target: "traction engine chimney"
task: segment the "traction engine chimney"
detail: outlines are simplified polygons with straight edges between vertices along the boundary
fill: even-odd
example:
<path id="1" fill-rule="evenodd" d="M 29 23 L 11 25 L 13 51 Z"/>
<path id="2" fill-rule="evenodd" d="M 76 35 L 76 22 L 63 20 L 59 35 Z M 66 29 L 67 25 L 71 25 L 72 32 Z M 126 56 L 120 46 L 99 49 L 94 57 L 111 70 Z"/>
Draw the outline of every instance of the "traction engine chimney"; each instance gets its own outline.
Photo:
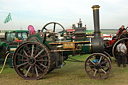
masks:
<path id="1" fill-rule="evenodd" d="M 100 34 L 100 29 L 99 16 L 99 10 L 100 6 L 98 5 L 94 5 L 93 7 L 92 5 L 93 13 L 94 25 L 94 37 L 101 37 Z"/>
<path id="2" fill-rule="evenodd" d="M 99 16 L 99 10 L 100 6 L 98 5 L 94 5 L 93 7 L 92 5 L 93 12 L 94 26 L 94 39 L 93 37 L 91 42 L 92 46 L 92 52 L 95 53 L 103 52 L 104 50 L 104 44 L 103 39 L 100 34 L 100 29 Z"/>

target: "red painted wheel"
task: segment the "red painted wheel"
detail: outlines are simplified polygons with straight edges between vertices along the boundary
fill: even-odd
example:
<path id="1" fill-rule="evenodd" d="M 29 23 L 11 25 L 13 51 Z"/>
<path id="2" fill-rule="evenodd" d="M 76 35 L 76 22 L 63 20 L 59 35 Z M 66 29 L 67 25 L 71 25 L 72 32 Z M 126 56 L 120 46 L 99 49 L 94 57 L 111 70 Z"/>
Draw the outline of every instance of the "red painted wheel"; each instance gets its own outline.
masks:
<path id="1" fill-rule="evenodd" d="M 14 54 L 13 59 L 13 63 L 15 70 L 19 76 L 20 76 L 25 79 L 33 80 L 42 78 L 48 71 L 50 67 L 50 54 L 48 49 L 45 45 L 35 42 L 28 42 L 21 44 L 17 49 Z"/>

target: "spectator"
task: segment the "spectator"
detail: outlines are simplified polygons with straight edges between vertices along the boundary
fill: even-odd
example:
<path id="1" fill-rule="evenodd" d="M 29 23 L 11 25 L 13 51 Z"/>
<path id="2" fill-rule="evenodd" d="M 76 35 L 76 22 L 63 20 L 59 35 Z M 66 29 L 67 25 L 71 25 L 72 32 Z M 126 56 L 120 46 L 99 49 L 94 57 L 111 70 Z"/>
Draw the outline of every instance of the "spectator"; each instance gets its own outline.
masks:
<path id="1" fill-rule="evenodd" d="M 117 61 L 118 59 L 118 64 L 119 68 L 122 62 L 123 66 L 123 67 L 127 67 L 126 66 L 127 57 L 126 59 L 127 49 L 125 43 L 125 41 L 121 41 L 120 44 L 117 45 L 118 56 Z"/>

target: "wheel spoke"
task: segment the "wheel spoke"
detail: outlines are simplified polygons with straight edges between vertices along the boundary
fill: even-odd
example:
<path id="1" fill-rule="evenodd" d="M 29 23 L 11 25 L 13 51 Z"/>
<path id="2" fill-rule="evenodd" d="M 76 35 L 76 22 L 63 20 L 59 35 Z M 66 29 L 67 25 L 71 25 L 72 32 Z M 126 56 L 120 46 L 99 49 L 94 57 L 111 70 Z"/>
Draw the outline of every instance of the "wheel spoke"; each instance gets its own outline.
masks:
<path id="1" fill-rule="evenodd" d="M 27 65 L 23 67 L 23 72 L 29 65 L 28 63 Z"/>
<path id="2" fill-rule="evenodd" d="M 101 78 L 101 74 L 99 68 L 98 71 L 99 75 Z"/>
<path id="3" fill-rule="evenodd" d="M 95 63 L 91 60 L 89 59 L 90 62 L 95 65 Z"/>
<path id="4" fill-rule="evenodd" d="M 96 55 L 94 55 L 95 60 L 98 60 L 96 58 Z M 96 61 L 96 62 L 97 62 L 98 61 Z"/>
<path id="5" fill-rule="evenodd" d="M 48 29 L 45 27 L 44 29 L 47 31 Z"/>
<path id="6" fill-rule="evenodd" d="M 47 68 L 47 66 L 46 66 L 41 63 L 38 63 L 45 68 Z"/>
<path id="7" fill-rule="evenodd" d="M 38 50 L 38 45 L 36 45 L 35 56 L 37 54 Z"/>
<path id="8" fill-rule="evenodd" d="M 23 55 L 18 53 L 16 54 L 22 57 L 27 58 Z"/>
<path id="9" fill-rule="evenodd" d="M 23 50 L 24 54 L 28 57 L 28 55 L 24 49 Z"/>
<path id="10" fill-rule="evenodd" d="M 41 60 L 36 60 L 39 61 L 47 62 L 49 60 L 39 59 Z"/>
<path id="11" fill-rule="evenodd" d="M 18 61 L 27 61 L 27 59 L 18 59 Z"/>
<path id="12" fill-rule="evenodd" d="M 17 65 L 18 68 L 28 63 L 29 62 L 24 62 L 26 63 L 23 63 L 19 65 Z"/>
<path id="13" fill-rule="evenodd" d="M 108 66 L 101 66 L 101 68 L 108 68 Z"/>
<path id="14" fill-rule="evenodd" d="M 23 75 L 27 77 L 29 70 L 30 72 L 31 67 L 32 66 L 30 66 L 27 71 L 25 75 Z"/>
<path id="15" fill-rule="evenodd" d="M 106 75 L 106 71 L 104 69 L 100 69 L 105 73 Z"/>
<path id="16" fill-rule="evenodd" d="M 32 48 L 31 57 L 33 57 L 34 45 L 33 43 Z"/>
<path id="17" fill-rule="evenodd" d="M 30 51 L 27 45 L 24 46 L 27 48 L 27 49 L 30 54 Z"/>
<path id="18" fill-rule="evenodd" d="M 95 69 L 95 71 L 93 75 L 95 78 L 96 72 L 97 74 L 97 69 Z"/>
<path id="19" fill-rule="evenodd" d="M 90 64 L 86 65 L 86 66 L 90 66 L 90 67 L 95 65 L 88 65 Z"/>
<path id="20" fill-rule="evenodd" d="M 54 23 L 53 32 L 55 32 L 56 23 Z"/>
<path id="21" fill-rule="evenodd" d="M 92 69 L 87 72 L 89 73 L 94 70 L 95 70 L 93 67 Z"/>
<path id="22" fill-rule="evenodd" d="M 103 56 L 101 56 L 99 61 L 98 64 L 100 63 Z"/>
<path id="23" fill-rule="evenodd" d="M 39 76 L 36 65 L 35 67 L 36 74 L 37 78 Z"/>
<path id="24" fill-rule="evenodd" d="M 101 63 L 101 65 L 107 63 L 106 59 L 105 61 Z"/>
<path id="25" fill-rule="evenodd" d="M 34 66 L 32 66 L 32 77 L 34 77 Z"/>
<path id="26" fill-rule="evenodd" d="M 45 54 L 46 55 L 42 55 L 38 57 L 38 59 L 43 58 L 49 56 Z"/>
<path id="27" fill-rule="evenodd" d="M 44 50 L 43 48 L 35 57 L 35 58 L 39 56 Z"/>
<path id="28" fill-rule="evenodd" d="M 37 68 L 38 68 L 43 72 L 45 71 L 41 68 L 36 64 L 35 64 Z"/>

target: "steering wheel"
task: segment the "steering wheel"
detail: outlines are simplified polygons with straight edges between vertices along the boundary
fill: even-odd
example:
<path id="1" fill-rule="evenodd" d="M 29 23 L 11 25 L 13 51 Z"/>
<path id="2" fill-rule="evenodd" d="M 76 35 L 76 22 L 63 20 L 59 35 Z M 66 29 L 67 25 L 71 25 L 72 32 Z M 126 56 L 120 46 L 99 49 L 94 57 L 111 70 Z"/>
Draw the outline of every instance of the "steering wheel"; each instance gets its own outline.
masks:
<path id="1" fill-rule="evenodd" d="M 64 32 L 65 30 L 65 28 L 60 24 L 56 22 L 50 22 L 45 25 L 44 26 L 42 29 L 42 33 L 44 30 L 48 31 L 48 29 L 46 27 L 51 24 L 53 24 L 53 32 L 55 32 L 56 26 L 57 25 L 59 25 L 63 30 Z"/>

